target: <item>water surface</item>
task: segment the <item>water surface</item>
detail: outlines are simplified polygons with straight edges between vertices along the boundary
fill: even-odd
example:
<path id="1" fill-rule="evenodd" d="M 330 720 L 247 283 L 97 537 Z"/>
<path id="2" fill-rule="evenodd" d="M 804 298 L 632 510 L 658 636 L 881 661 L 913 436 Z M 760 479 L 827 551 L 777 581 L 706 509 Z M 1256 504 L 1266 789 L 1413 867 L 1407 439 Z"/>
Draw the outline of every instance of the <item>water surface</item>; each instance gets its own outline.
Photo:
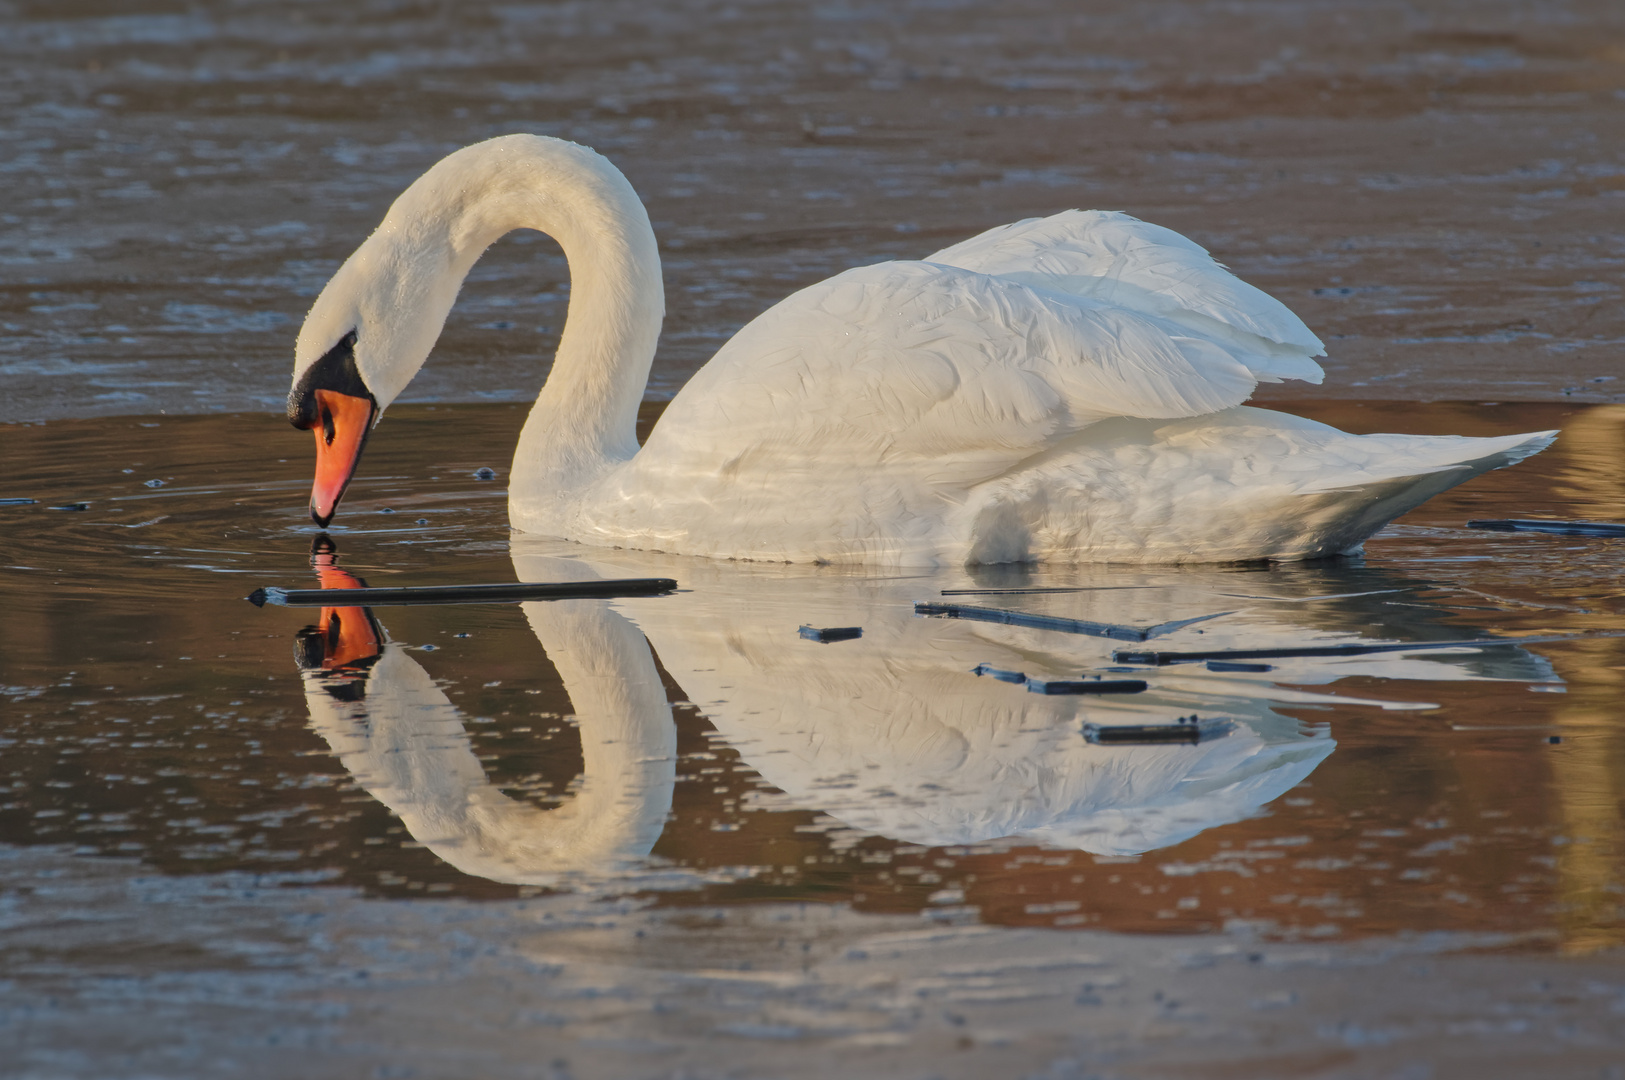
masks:
<path id="1" fill-rule="evenodd" d="M 797 900 L 974 923 L 1190 933 L 1247 927 L 1267 936 L 1348 940 L 1391 933 L 1492 932 L 1535 948 L 1586 952 L 1619 941 L 1625 752 L 1617 726 L 1622 639 L 1268 662 L 1267 671 L 1210 670 L 1201 664 L 1122 671 L 1120 640 L 914 616 L 911 604 L 950 589 L 1073 588 L 1076 592 L 964 595 L 957 600 L 1138 627 L 1226 613 L 1155 637 L 1155 648 L 1179 650 L 1561 634 L 1625 630 L 1619 540 L 1501 534 L 1463 528 L 1471 516 L 1625 517 L 1616 469 L 1622 420 L 1613 407 L 1349 405 L 1318 411 L 1348 428 L 1501 432 L 1562 426 L 1554 450 L 1439 497 L 1372 540 L 1363 559 L 1191 569 L 1005 568 L 913 574 L 724 563 L 546 543 L 507 530 L 502 482 L 521 411 L 509 405 L 400 407 L 383 422 L 333 531 L 340 567 L 374 585 L 661 575 L 680 581 L 678 595 L 634 600 L 375 609 L 383 659 L 350 673 L 301 672 L 294 648 L 317 609 L 255 608 L 242 599 L 256 586 L 311 587 L 306 437 L 265 416 L 123 418 L 0 427 L 11 494 L 40 501 L 3 510 L 5 784 L 0 841 L 132 857 L 164 873 L 275 872 L 391 896 L 511 897 L 560 890 L 684 905 Z M 1085 742 L 1081 724 L 1159 721 L 1192 713 L 1229 718 L 1232 734 L 1197 746 L 1107 748 Z M 1048 697 L 970 672 L 979 662 L 1037 677 L 1144 677 L 1143 695 Z M 825 645 L 797 637 L 800 624 L 865 627 L 862 639 Z M 563 825 L 577 801 L 607 823 L 588 837 Z"/>

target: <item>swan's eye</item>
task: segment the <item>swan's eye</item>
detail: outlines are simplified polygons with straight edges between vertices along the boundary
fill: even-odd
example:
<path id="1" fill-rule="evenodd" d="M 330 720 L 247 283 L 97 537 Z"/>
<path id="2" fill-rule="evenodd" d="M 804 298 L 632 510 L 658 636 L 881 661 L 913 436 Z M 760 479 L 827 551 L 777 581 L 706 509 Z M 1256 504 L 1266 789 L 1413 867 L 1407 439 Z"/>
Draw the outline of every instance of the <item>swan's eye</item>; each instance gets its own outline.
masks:
<path id="1" fill-rule="evenodd" d="M 371 401 L 374 397 L 357 369 L 355 355 L 358 333 L 352 329 L 318 360 L 304 371 L 290 390 L 286 415 L 293 426 L 306 431 L 320 423 L 324 428 L 328 444 L 333 440 L 331 417 L 323 414 L 315 399 L 315 390 L 330 390 Z"/>

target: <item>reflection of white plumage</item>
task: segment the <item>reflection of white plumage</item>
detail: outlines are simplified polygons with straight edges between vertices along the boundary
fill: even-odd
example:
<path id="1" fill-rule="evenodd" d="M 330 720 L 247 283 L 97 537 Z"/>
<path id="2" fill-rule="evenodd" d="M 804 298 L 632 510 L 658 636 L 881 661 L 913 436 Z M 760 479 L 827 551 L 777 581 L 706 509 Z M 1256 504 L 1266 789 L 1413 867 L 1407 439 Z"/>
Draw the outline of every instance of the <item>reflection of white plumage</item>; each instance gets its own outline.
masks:
<path id="1" fill-rule="evenodd" d="M 1543 448 L 1550 433 L 1489 439 L 1347 434 L 1311 421 L 1242 406 L 1259 381 L 1320 380 L 1321 342 L 1282 304 L 1235 278 L 1187 238 L 1122 214 L 1074 211 L 993 230 L 916 262 L 891 262 L 851 270 L 792 295 L 746 326 L 678 393 L 641 451 L 633 427 L 664 311 L 656 238 L 630 184 L 597 153 L 559 140 L 511 135 L 464 149 L 441 161 L 397 200 L 379 230 L 342 266 L 314 305 L 299 336 L 295 381 L 354 334 L 354 367 L 381 409 L 394 399 L 425 360 L 465 275 L 484 248 L 509 230 L 530 226 L 555 236 L 571 262 L 570 316 L 551 372 L 520 438 L 510 489 L 511 522 L 520 529 L 603 545 L 783 561 L 861 561 L 921 565 L 1035 560 L 1165 562 L 1308 557 L 1352 550 L 1387 521 L 1455 483 Z"/>
<path id="2" fill-rule="evenodd" d="M 619 603 L 644 631 L 666 670 L 764 781 L 785 794 L 762 797 L 762 805 L 816 808 L 850 829 L 926 846 L 968 844 L 1014 836 L 1104 854 L 1138 853 L 1175 844 L 1204 830 L 1250 816 L 1307 777 L 1336 747 L 1325 732 L 1310 732 L 1268 707 L 1277 687 L 1265 680 L 1231 681 L 1206 694 L 1162 693 L 1158 678 L 1149 693 L 1116 697 L 1046 696 L 971 673 L 979 662 L 1054 678 L 1108 663 L 1113 641 L 984 624 L 916 618 L 908 599 L 963 580 L 941 576 L 867 581 L 792 569 L 758 571 L 676 559 L 664 564 L 620 552 L 594 561 L 619 573 L 679 573 L 694 591 L 678 603 L 627 600 Z M 1081 723 L 1158 723 L 1192 710 L 1235 720 L 1231 734 L 1195 745 L 1107 746 L 1087 742 Z M 1118 591 L 1118 617 L 1152 621 L 1201 613 L 1202 590 L 1175 588 L 1153 599 Z M 794 628 L 803 620 L 819 625 L 862 624 L 860 640 L 825 647 L 799 638 Z M 541 577 L 563 562 L 528 555 L 546 543 L 520 541 L 513 556 L 521 576 Z M 1296 633 L 1302 628 L 1253 624 L 1254 634 Z"/>
<path id="3" fill-rule="evenodd" d="M 565 873 L 593 874 L 623 869 L 648 854 L 664 826 L 675 775 L 675 731 L 663 687 L 643 637 L 633 625 L 597 601 L 524 604 L 532 629 L 567 685 L 579 724 L 586 780 L 559 806 L 546 811 L 505 795 L 489 782 L 466 734 L 458 710 L 424 670 L 397 645 L 387 645 L 366 676 L 363 694 L 351 700 L 328 693 L 328 680 L 319 669 L 307 675 L 306 695 L 313 723 L 358 782 L 398 815 L 414 838 L 463 872 L 504 882 L 546 884 Z"/>
<path id="4" fill-rule="evenodd" d="M 757 806 L 820 810 L 850 829 L 913 843 L 948 846 L 1011 837 L 1112 855 L 1151 851 L 1256 813 L 1312 773 L 1336 746 L 1325 731 L 1306 731 L 1275 704 L 1361 703 L 1301 689 L 1352 674 L 1373 679 L 1552 678 L 1549 665 L 1526 653 L 1452 653 L 1427 661 L 1397 654 L 1296 661 L 1288 672 L 1215 674 L 1201 669 L 1157 671 L 1147 693 L 1117 698 L 1048 697 L 970 673 L 981 661 L 1038 675 L 1070 675 L 1105 664 L 1115 642 L 1004 626 L 915 618 L 909 598 L 969 583 L 961 573 L 871 579 L 812 568 L 750 567 L 622 551 L 583 556 L 578 546 L 520 537 L 513 556 L 523 580 L 581 580 L 595 577 L 677 576 L 694 590 L 665 598 L 526 604 L 530 626 L 558 670 L 580 720 L 585 770 L 575 796 L 559 809 L 541 810 L 507 798 L 487 780 L 450 701 L 408 655 L 389 645 L 352 702 L 330 695 L 324 675 L 312 675 L 306 691 L 314 723 L 362 785 L 397 812 L 414 836 L 456 867 L 495 880 L 538 883 L 635 867 L 654 845 L 672 804 L 674 725 L 655 657 L 753 770 L 779 792 L 753 795 Z M 1089 618 L 1160 624 L 1235 603 L 1235 574 L 1169 572 L 1071 577 L 1111 588 L 1059 600 Z M 1206 647 L 1360 640 L 1336 627 L 1351 617 L 1320 615 L 1297 603 L 1263 604 L 1165 638 Z M 1097 746 L 1084 740 L 1080 724 L 1163 721 L 1188 711 L 1233 718 L 1231 734 L 1193 746 Z M 828 647 L 799 639 L 794 628 L 806 620 L 825 625 L 862 623 L 863 638 Z"/>

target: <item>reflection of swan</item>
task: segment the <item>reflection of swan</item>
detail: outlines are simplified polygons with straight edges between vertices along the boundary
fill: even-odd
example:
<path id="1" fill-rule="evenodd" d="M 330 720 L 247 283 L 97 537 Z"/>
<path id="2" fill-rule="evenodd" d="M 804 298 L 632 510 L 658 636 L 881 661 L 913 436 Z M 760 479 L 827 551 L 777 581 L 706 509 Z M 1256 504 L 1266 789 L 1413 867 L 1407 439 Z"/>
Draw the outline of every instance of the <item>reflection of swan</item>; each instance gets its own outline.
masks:
<path id="1" fill-rule="evenodd" d="M 647 644 L 633 625 L 597 600 L 524 604 L 530 625 L 566 684 L 579 724 L 585 775 L 577 791 L 560 806 L 546 811 L 506 796 L 488 781 L 453 704 L 425 671 L 396 644 L 381 644 L 379 658 L 361 673 L 316 665 L 307 669 L 306 695 L 313 723 L 360 784 L 397 814 L 414 838 L 463 872 L 503 882 L 545 884 L 568 872 L 611 872 L 646 856 L 660 835 L 671 800 L 676 756 L 675 729 L 666 696 Z"/>
<path id="2" fill-rule="evenodd" d="M 919 844 L 948 846 L 1013 836 L 1110 855 L 1148 851 L 1252 815 L 1308 776 L 1334 750 L 1332 739 L 1274 711 L 1276 703 L 1359 702 L 1301 689 L 1353 675 L 1382 679 L 1552 678 L 1549 666 L 1522 650 L 1440 655 L 1427 660 L 1395 654 L 1292 662 L 1293 667 L 1266 673 L 1156 672 L 1148 693 L 1115 699 L 1050 698 L 970 673 L 980 661 L 1044 676 L 1099 669 L 1115 642 L 999 626 L 914 618 L 909 598 L 969 582 L 961 574 L 885 579 L 790 568 L 751 567 L 613 551 L 582 559 L 576 546 L 522 538 L 515 545 L 514 566 L 524 580 L 676 575 L 694 591 L 660 599 L 526 604 L 529 624 L 557 668 L 580 719 L 585 771 L 579 792 L 565 808 L 544 811 L 507 799 L 486 778 L 449 700 L 400 647 L 386 644 L 356 693 L 358 647 L 322 636 L 349 659 L 350 668 L 311 673 L 306 690 L 314 722 L 363 786 L 397 812 L 416 838 L 466 872 L 509 882 L 548 882 L 564 871 L 610 871 L 648 854 L 672 805 L 674 726 L 654 654 L 752 769 L 784 795 L 754 795 L 756 805 L 819 809 L 851 829 Z M 1116 586 L 1055 601 L 1088 618 L 1155 624 L 1237 603 L 1237 574 L 1166 572 L 1071 577 L 1078 583 Z M 1248 593 L 1266 590 L 1252 608 L 1169 635 L 1209 646 L 1355 639 L 1335 626 L 1367 623 L 1375 609 L 1273 602 L 1258 575 L 1244 575 Z M 1194 711 L 1233 719 L 1232 733 L 1195 746 L 1101 747 L 1084 741 L 1080 722 L 1142 722 Z M 805 621 L 823 625 L 862 623 L 863 638 L 830 647 L 802 641 L 795 627 Z M 1395 586 L 1391 578 L 1324 574 L 1315 579 L 1337 593 Z M 350 616 L 344 623 L 365 639 L 367 622 Z M 319 668 L 322 656 L 312 646 L 302 662 Z"/>
<path id="3" fill-rule="evenodd" d="M 675 398 L 641 451 L 633 427 L 664 310 L 656 241 L 643 208 L 624 176 L 591 150 L 553 139 L 513 135 L 459 150 L 415 182 L 321 293 L 299 335 L 289 418 L 319 434 L 312 514 L 325 525 L 347 485 L 372 422 L 424 363 L 467 272 L 488 244 L 513 228 L 540 228 L 560 241 L 572 269 L 571 313 L 550 374 L 522 433 L 510 485 L 510 519 L 517 528 L 603 545 L 772 560 L 955 564 L 1053 559 L 1169 562 L 1308 557 L 1351 550 L 1393 517 L 1476 473 L 1516 461 L 1548 444 L 1549 434 L 1480 439 L 1388 435 L 1356 437 L 1308 420 L 1241 406 L 1259 381 L 1319 380 L 1321 344 L 1285 306 L 1234 278 L 1185 237 L 1116 213 L 1071 212 L 993 230 L 919 261 L 859 267 L 791 296 L 745 327 Z"/>
<path id="4" fill-rule="evenodd" d="M 1274 711 L 1273 704 L 1360 703 L 1300 688 L 1349 676 L 1395 679 L 1552 678 L 1549 666 L 1521 651 L 1499 658 L 1475 652 L 1428 659 L 1392 654 L 1300 662 L 1273 672 L 1226 674 L 1176 669 L 1153 673 L 1148 693 L 1116 698 L 1051 698 L 970 674 L 978 662 L 1048 677 L 1102 669 L 1118 642 L 987 624 L 915 618 L 910 601 L 943 587 L 973 585 L 961 573 L 884 579 L 809 569 L 752 567 L 614 551 L 585 557 L 604 576 L 676 575 L 693 590 L 677 598 L 617 602 L 647 635 L 663 666 L 752 768 L 786 795 L 763 803 L 818 809 L 858 831 L 931 846 L 1017 836 L 1111 855 L 1151 850 L 1250 815 L 1304 779 L 1335 747 L 1330 738 Z M 1070 613 L 1102 621 L 1155 624 L 1250 603 L 1234 597 L 1240 577 L 1255 592 L 1259 575 L 1167 571 L 1143 574 L 1067 574 L 1067 581 L 1113 588 L 1055 598 Z M 1303 605 L 1266 600 L 1232 616 L 1177 632 L 1166 640 L 1212 647 L 1292 641 L 1347 642 L 1361 637 L 1333 626 L 1368 623 L 1373 609 L 1320 617 Z M 1233 718 L 1232 734 L 1193 746 L 1103 747 L 1086 742 L 1080 724 L 1161 721 L 1193 710 Z M 521 579 L 555 577 L 581 548 L 518 537 L 513 562 Z M 799 639 L 797 626 L 862 624 L 863 638 L 827 647 Z M 1333 593 L 1395 587 L 1390 578 L 1322 575 Z M 1044 598 L 1024 595 L 1022 606 L 1039 606 Z M 1413 707 L 1404 702 L 1372 701 L 1384 707 Z"/>

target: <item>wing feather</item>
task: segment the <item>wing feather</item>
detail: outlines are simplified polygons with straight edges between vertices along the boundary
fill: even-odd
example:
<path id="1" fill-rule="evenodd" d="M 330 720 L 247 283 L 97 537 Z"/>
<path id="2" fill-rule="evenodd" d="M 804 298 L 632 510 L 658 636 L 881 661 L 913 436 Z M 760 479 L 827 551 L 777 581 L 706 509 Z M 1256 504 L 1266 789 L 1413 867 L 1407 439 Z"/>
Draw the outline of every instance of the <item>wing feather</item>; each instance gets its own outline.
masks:
<path id="1" fill-rule="evenodd" d="M 1232 275 L 1201 246 L 1173 231 L 1115 211 L 1071 211 L 994 228 L 929 256 L 929 260 L 1100 301 L 1175 322 L 1225 346 L 1262 381 L 1297 379 L 1318 383 L 1324 375 L 1313 357 L 1325 354 L 1323 344 L 1284 304 Z"/>
<path id="2" fill-rule="evenodd" d="M 739 331 L 675 398 L 652 435 L 646 460 L 665 461 L 686 472 L 768 476 L 822 470 L 879 469 L 928 459 L 933 482 L 971 483 L 1002 472 L 1075 432 L 1108 417 L 1176 418 L 1211 413 L 1244 402 L 1256 385 L 1255 375 L 1224 346 L 1173 321 L 1100 301 L 942 264 L 904 261 L 857 268 L 793 294 Z"/>

